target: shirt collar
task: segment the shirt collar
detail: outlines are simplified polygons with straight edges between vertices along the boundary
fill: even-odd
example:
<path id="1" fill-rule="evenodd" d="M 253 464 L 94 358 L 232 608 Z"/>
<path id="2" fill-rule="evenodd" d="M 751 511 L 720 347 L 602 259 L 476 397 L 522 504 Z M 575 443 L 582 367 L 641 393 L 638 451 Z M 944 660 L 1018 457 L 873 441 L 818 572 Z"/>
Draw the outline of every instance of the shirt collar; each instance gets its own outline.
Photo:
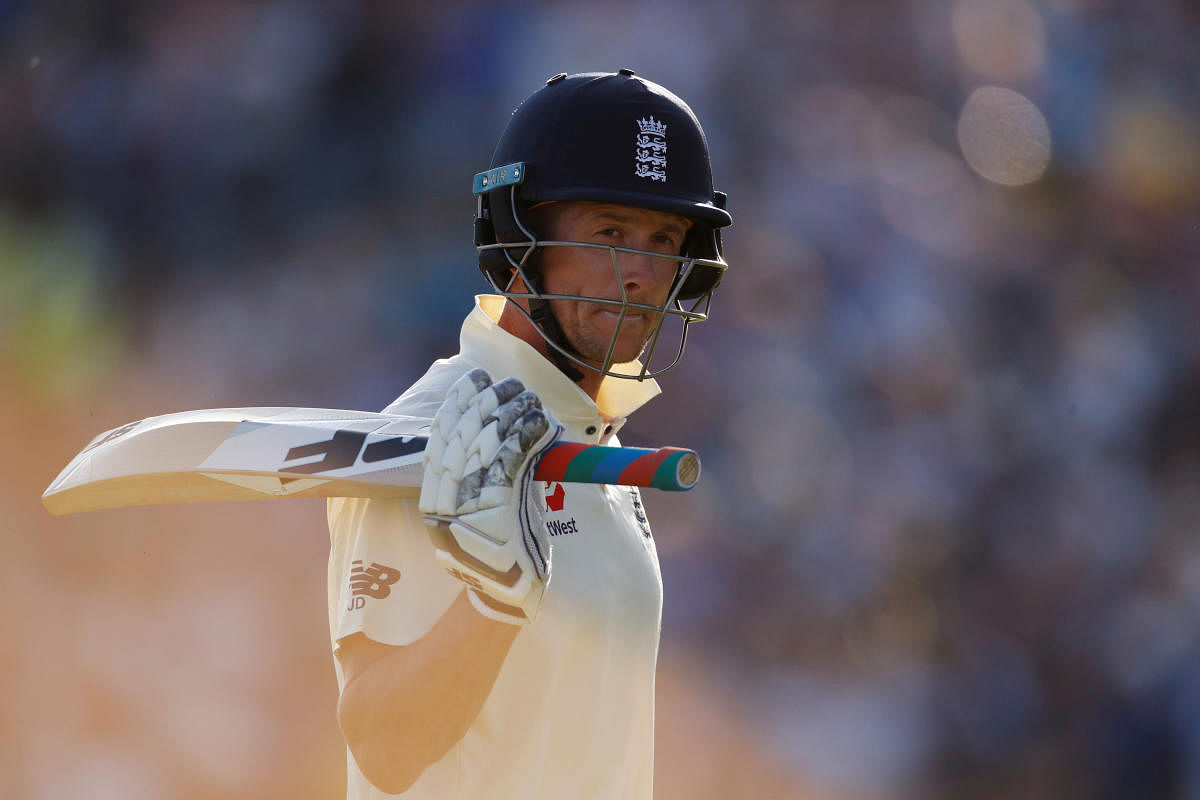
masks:
<path id="1" fill-rule="evenodd" d="M 614 433 L 629 415 L 662 391 L 654 379 L 639 381 L 606 377 L 602 380 L 596 402 L 530 344 L 502 329 L 498 323 L 506 299 L 495 295 L 477 295 L 475 307 L 463 324 L 459 339 L 462 356 L 483 366 L 498 380 L 511 375 L 519 376 L 526 387 L 535 392 L 574 435 L 592 425 L 597 425 L 596 437 L 605 438 L 603 432 L 609 425 Z M 622 371 L 640 371 L 641 364 L 614 365 Z"/>

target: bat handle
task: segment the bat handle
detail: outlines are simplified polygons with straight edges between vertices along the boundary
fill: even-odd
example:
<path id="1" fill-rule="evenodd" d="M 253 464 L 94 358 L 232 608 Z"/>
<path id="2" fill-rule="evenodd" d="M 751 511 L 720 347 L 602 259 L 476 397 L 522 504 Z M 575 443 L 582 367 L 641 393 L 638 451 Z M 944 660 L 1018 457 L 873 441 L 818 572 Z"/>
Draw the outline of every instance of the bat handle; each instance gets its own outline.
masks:
<path id="1" fill-rule="evenodd" d="M 692 450 L 674 447 L 649 448 L 611 447 L 570 442 L 561 442 L 551 446 L 538 462 L 534 476 L 537 480 L 553 482 L 596 483 L 648 487 L 671 491 L 682 491 L 692 489 L 700 479 L 700 461 L 698 455 Z"/>

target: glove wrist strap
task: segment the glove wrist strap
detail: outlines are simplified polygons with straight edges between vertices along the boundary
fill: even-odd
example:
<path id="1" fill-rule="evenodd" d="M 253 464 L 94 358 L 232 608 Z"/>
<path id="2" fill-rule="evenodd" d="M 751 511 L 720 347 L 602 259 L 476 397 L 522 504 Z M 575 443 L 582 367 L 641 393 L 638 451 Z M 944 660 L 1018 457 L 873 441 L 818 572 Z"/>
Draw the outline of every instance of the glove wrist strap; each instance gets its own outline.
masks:
<path id="1" fill-rule="evenodd" d="M 526 626 L 530 622 L 521 608 L 504 604 L 487 595 L 469 587 L 465 590 L 474 609 L 491 620 L 517 626 Z"/>

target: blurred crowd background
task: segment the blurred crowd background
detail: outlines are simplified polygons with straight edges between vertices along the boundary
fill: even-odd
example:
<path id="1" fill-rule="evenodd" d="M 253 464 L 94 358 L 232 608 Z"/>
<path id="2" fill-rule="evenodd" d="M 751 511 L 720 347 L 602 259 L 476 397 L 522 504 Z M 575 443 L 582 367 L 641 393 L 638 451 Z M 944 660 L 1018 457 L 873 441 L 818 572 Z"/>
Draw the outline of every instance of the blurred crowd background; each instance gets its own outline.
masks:
<path id="1" fill-rule="evenodd" d="M 324 611 L 324 509 L 315 501 L 131 509 L 52 519 L 37 500 L 58 469 L 97 432 L 155 413 L 218 406 L 293 405 L 380 409 L 456 343 L 459 323 L 484 283 L 473 263 L 470 190 L 512 108 L 553 73 L 630 68 L 684 96 L 707 127 L 717 187 L 730 194 L 729 271 L 681 366 L 622 436 L 626 444 L 683 444 L 702 452 L 704 480 L 686 496 L 646 495 L 666 586 L 657 762 L 659 797 L 1200 798 L 1200 337 L 1200 9 L 1186 0 L 929 0 L 889 3 L 783 0 L 601 2 L 84 2 L 0 2 L 0 408 L 4 711 L 0 711 L 0 795 L 17 798 L 338 797 L 344 774 Z"/>

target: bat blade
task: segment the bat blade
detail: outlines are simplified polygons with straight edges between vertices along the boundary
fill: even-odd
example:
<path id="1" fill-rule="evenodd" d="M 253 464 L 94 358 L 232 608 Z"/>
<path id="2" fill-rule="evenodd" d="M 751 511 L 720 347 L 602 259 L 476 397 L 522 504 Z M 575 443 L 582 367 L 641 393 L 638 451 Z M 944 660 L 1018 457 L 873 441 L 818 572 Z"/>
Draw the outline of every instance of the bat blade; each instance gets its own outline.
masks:
<path id="1" fill-rule="evenodd" d="M 306 408 L 262 407 L 188 411 L 152 417 L 102 433 L 76 456 L 42 494 L 45 507 L 56 515 L 121 506 L 179 502 L 200 502 L 289 497 L 361 496 L 366 497 L 417 496 L 421 478 L 421 456 L 429 420 L 368 412 Z"/>
<path id="2" fill-rule="evenodd" d="M 43 504 L 54 515 L 133 505 L 308 497 L 418 497 L 429 419 L 369 412 L 311 408 L 263 407 L 197 410 L 151 417 L 100 434 L 71 461 L 43 493 Z M 690 489 L 699 478 L 699 460 L 693 452 L 676 448 L 614 448 L 569 443 L 556 445 L 539 463 L 535 475 L 539 480 L 623 484 L 674 490 Z"/>

